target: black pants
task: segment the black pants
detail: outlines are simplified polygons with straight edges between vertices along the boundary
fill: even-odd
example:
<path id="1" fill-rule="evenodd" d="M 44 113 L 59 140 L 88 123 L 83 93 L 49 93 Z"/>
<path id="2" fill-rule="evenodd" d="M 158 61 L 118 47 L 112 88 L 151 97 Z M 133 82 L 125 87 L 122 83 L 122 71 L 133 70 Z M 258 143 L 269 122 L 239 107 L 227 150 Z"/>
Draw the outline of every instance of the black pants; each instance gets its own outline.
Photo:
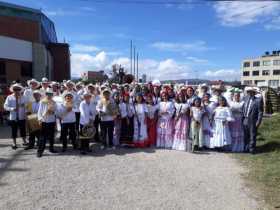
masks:
<path id="1" fill-rule="evenodd" d="M 76 120 L 75 124 L 76 134 L 79 135 L 80 131 L 80 126 L 79 128 L 80 122 L 80 112 L 75 112 L 75 116 Z"/>
<path id="2" fill-rule="evenodd" d="M 17 120 L 19 121 L 12 120 L 11 122 L 10 120 L 10 124 L 12 129 L 12 138 L 15 139 L 17 138 L 18 129 L 20 130 L 20 134 L 22 138 L 25 138 L 26 136 L 26 121 L 24 120 Z"/>
<path id="3" fill-rule="evenodd" d="M 38 153 L 42 154 L 44 152 L 47 140 L 49 141 L 49 150 L 53 150 L 54 143 L 55 125 L 56 124 L 55 122 L 51 123 L 44 123 L 43 121 L 42 126 L 41 135 L 42 133 L 42 135 L 39 141 L 38 149 Z"/>
<path id="4" fill-rule="evenodd" d="M 38 130 L 36 131 L 35 131 L 29 134 L 29 147 L 34 147 L 35 145 L 35 139 L 37 138 L 38 143 L 39 142 L 41 134 L 41 132 L 42 131 Z"/>
<path id="5" fill-rule="evenodd" d="M 101 127 L 101 133 L 102 141 L 103 141 L 105 146 L 113 146 L 113 137 L 114 125 L 114 121 L 101 121 L 100 125 Z M 108 136 L 108 140 L 109 140 L 107 144 L 107 134 Z"/>
<path id="6" fill-rule="evenodd" d="M 95 137 L 94 135 L 94 140 L 98 142 L 100 141 L 99 136 L 99 126 L 101 121 L 99 116 L 97 114 L 94 121 L 94 126 L 96 130 Z"/>
<path id="7" fill-rule="evenodd" d="M 74 123 L 62 123 L 61 126 L 61 139 L 64 150 L 65 148 L 66 150 L 67 146 L 68 141 L 67 140 L 69 135 L 69 139 L 70 139 L 73 146 L 73 148 L 75 148 L 77 147 L 76 142 L 76 124 Z"/>
<path id="8" fill-rule="evenodd" d="M 80 147 L 81 151 L 87 152 L 88 150 L 89 152 L 89 139 L 87 138 L 80 137 Z M 80 130 L 82 130 L 84 126 L 82 125 L 80 125 Z"/>
<path id="9" fill-rule="evenodd" d="M 244 124 L 244 137 L 245 147 L 245 151 L 249 151 L 248 150 L 252 152 L 253 151 L 255 151 L 256 147 L 256 143 L 257 131 L 256 122 L 255 124 L 253 123 L 248 124 L 250 123 L 246 124 Z"/>

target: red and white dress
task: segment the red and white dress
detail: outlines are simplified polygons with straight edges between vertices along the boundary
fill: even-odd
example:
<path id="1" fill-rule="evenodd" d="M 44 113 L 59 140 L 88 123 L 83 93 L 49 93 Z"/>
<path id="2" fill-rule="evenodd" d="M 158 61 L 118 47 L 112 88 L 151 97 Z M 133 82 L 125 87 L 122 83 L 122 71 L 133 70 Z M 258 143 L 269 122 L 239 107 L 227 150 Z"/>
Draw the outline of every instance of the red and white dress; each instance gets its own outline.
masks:
<path id="1" fill-rule="evenodd" d="M 142 104 L 144 103 L 140 104 L 135 104 L 133 108 L 134 120 L 134 131 L 133 142 L 136 147 L 146 147 L 148 143 L 148 139 L 147 128 L 146 120 L 147 108 L 146 104 Z"/>
<path id="2" fill-rule="evenodd" d="M 160 102 L 159 105 L 159 117 L 157 125 L 157 147 L 162 148 L 172 148 L 173 142 L 174 126 L 173 115 L 175 111 L 175 108 L 173 102 L 167 101 L 169 102 Z"/>

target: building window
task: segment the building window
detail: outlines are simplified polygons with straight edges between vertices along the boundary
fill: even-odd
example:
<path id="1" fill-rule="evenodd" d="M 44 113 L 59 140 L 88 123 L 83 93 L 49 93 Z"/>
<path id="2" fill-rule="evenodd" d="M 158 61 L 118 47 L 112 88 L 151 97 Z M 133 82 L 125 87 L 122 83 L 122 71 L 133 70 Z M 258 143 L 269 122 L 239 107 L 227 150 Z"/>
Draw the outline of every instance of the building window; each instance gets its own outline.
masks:
<path id="1" fill-rule="evenodd" d="M 280 65 L 280 60 L 274 60 L 273 63 L 273 65 L 277 66 Z"/>
<path id="2" fill-rule="evenodd" d="M 263 77 L 264 76 L 270 75 L 270 70 L 263 70 L 262 73 Z"/>
<path id="3" fill-rule="evenodd" d="M 253 63 L 253 67 L 256 67 L 260 66 L 260 61 L 254 61 Z"/>
<path id="4" fill-rule="evenodd" d="M 253 74 L 251 75 L 255 76 L 259 76 L 259 71 L 253 71 Z"/>
<path id="5" fill-rule="evenodd" d="M 26 77 L 32 77 L 32 63 L 22 63 L 21 66 L 21 76 Z"/>
<path id="6" fill-rule="evenodd" d="M 6 75 L 6 66 L 5 62 L 0 62 L 0 75 Z"/>
<path id="7" fill-rule="evenodd" d="M 243 67 L 250 67 L 250 62 L 244 62 Z"/>
<path id="8" fill-rule="evenodd" d="M 245 85 L 252 85 L 252 80 L 244 80 L 243 83 Z"/>
<path id="9" fill-rule="evenodd" d="M 248 71 L 244 71 L 243 74 L 243 76 L 250 76 L 250 72 Z"/>
<path id="10" fill-rule="evenodd" d="M 273 70 L 273 75 L 280 75 L 280 70 Z"/>
<path id="11" fill-rule="evenodd" d="M 279 87 L 279 80 L 269 80 L 269 86 L 272 87 Z"/>
<path id="12" fill-rule="evenodd" d="M 271 61 L 270 60 L 266 60 L 264 61 L 263 62 L 263 66 L 270 66 L 271 65 Z"/>

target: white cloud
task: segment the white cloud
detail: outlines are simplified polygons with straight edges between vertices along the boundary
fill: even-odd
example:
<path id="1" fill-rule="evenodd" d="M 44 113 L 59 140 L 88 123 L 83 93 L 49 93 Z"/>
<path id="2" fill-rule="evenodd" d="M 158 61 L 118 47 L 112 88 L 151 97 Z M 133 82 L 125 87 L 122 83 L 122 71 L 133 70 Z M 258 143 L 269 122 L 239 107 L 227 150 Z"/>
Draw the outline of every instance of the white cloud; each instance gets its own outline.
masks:
<path id="1" fill-rule="evenodd" d="M 72 76 L 80 76 L 82 72 L 91 71 L 105 70 L 107 73 L 110 71 L 113 64 L 118 64 L 123 66 L 128 73 L 130 72 L 130 59 L 127 57 L 121 57 L 110 60 L 107 53 L 103 51 L 95 55 L 91 55 L 86 53 L 73 53 L 71 57 L 71 62 Z M 180 63 L 172 59 L 167 59 L 158 61 L 153 59 L 140 59 L 139 62 L 139 76 L 146 73 L 150 77 L 157 78 L 163 80 L 179 79 L 188 77 L 190 75 L 191 69 L 187 64 Z"/>
<path id="2" fill-rule="evenodd" d="M 189 64 L 185 63 L 179 62 L 171 58 L 159 60 L 151 59 L 139 59 L 139 78 L 142 74 L 146 74 L 150 78 L 164 80 L 186 79 L 195 77 L 195 72 Z M 95 71 L 104 70 L 109 73 L 113 64 L 122 65 L 129 74 L 130 70 L 130 59 L 127 57 L 123 57 L 111 58 L 107 52 L 103 51 L 94 55 L 86 53 L 73 53 L 71 57 L 71 62 L 72 76 L 80 76 L 83 72 L 90 71 Z M 205 72 L 204 74 L 200 73 L 200 78 L 203 78 L 215 80 L 219 79 L 228 80 L 240 80 L 240 70 L 230 69 L 220 69 L 218 70 L 210 70 Z"/>
<path id="3" fill-rule="evenodd" d="M 93 45 L 88 45 L 78 44 L 74 44 L 72 48 L 71 46 L 71 50 L 74 52 L 87 52 L 87 53 L 91 52 L 95 52 L 100 50 L 99 48 Z"/>
<path id="4" fill-rule="evenodd" d="M 91 71 L 104 70 L 107 65 L 108 61 L 108 57 L 106 53 L 103 51 L 94 56 L 89 54 L 77 53 L 73 53 L 71 56 L 71 65 L 72 75 L 75 76 L 80 76 L 82 72 Z"/>
<path id="5" fill-rule="evenodd" d="M 190 56 L 186 58 L 188 59 L 186 60 L 192 61 L 190 62 L 202 64 L 208 63 L 208 60 L 206 59 L 202 59 L 195 57 Z"/>
<path id="6" fill-rule="evenodd" d="M 181 43 L 163 42 L 156 42 L 151 45 L 153 47 L 160 50 L 165 51 L 177 52 L 192 51 L 206 51 L 211 49 L 206 44 L 206 42 L 202 41 L 195 41 L 197 42 L 189 43 Z"/>
<path id="7" fill-rule="evenodd" d="M 205 74 L 206 78 L 210 79 L 214 79 L 231 80 L 240 80 L 241 72 L 240 70 L 236 69 L 221 69 L 217 70 L 209 70 L 205 72 Z"/>
<path id="8" fill-rule="evenodd" d="M 280 6 L 280 2 L 272 1 L 257 1 L 259 2 L 253 1 L 248 2 L 242 1 L 228 1 L 226 2 L 218 2 L 214 4 L 214 8 L 220 21 L 222 25 L 227 26 L 233 27 L 246 25 L 259 22 L 271 22 L 275 17 L 279 15 Z"/>
<path id="9" fill-rule="evenodd" d="M 73 16 L 81 14 L 77 11 L 74 11 L 62 9 L 57 9 L 55 10 L 47 10 L 43 12 L 45 12 L 47 16 Z"/>

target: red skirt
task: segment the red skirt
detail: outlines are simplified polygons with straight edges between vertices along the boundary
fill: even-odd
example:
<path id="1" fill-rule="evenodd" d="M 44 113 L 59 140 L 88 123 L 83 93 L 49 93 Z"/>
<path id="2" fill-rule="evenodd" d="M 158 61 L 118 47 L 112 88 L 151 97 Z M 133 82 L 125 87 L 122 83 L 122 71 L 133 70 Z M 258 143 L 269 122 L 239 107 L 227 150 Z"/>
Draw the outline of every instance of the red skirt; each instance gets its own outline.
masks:
<path id="1" fill-rule="evenodd" d="M 157 131 L 157 124 L 155 119 L 153 119 L 147 118 L 147 122 L 148 136 L 148 140 L 147 144 L 150 146 L 154 146 L 156 145 L 156 141 L 157 135 L 156 137 Z"/>

